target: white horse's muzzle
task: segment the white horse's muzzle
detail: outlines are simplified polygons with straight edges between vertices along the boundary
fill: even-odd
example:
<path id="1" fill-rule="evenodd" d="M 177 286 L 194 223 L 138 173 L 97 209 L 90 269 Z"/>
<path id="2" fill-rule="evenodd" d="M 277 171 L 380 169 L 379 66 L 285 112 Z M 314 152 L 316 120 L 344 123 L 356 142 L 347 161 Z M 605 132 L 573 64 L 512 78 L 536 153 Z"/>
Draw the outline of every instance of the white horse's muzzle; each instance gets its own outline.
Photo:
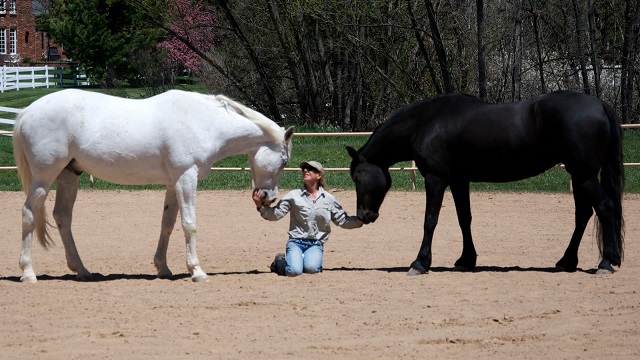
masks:
<path id="1" fill-rule="evenodd" d="M 268 206 L 270 205 L 277 200 L 278 192 L 277 190 L 267 189 L 261 189 L 261 201 L 264 206 Z"/>

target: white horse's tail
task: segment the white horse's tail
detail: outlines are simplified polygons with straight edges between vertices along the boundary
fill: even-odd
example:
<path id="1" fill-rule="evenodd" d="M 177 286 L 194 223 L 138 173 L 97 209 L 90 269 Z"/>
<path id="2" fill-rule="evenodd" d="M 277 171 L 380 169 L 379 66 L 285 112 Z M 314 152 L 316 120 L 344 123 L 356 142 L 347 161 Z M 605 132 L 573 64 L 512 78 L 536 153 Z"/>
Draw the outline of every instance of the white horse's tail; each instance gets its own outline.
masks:
<path id="1" fill-rule="evenodd" d="M 32 176 L 28 160 L 25 151 L 24 139 L 21 130 L 20 121 L 22 116 L 21 112 L 17 117 L 14 125 L 13 140 L 13 152 L 19 178 L 24 191 L 28 197 L 32 181 Z M 45 248 L 47 248 L 53 244 L 53 242 L 47 228 L 47 217 L 44 202 L 33 215 L 33 221 L 38 242 Z M 23 218 L 23 224 L 26 219 Z M 24 209 L 23 208 L 23 217 L 24 213 Z"/>

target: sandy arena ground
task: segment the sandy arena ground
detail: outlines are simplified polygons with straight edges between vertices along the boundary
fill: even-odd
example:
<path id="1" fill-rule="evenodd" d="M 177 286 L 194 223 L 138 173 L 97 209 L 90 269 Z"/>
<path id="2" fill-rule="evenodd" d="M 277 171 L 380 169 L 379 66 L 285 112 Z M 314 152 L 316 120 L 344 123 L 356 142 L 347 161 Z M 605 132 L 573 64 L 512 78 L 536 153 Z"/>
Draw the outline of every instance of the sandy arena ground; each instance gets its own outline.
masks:
<path id="1" fill-rule="evenodd" d="M 180 226 L 176 227 L 169 250 L 169 266 L 177 276 L 174 281 L 156 279 L 152 260 L 157 241 L 164 194 L 158 191 L 83 191 L 79 194 L 74 217 L 74 235 L 85 266 L 96 275 L 96 282 L 78 283 L 67 268 L 62 245 L 56 232 L 56 246 L 48 251 L 34 244 L 34 266 L 40 282 L 33 284 L 20 284 L 19 258 L 23 193 L 0 192 L 3 214 L 0 218 L 0 232 L 4 245 L 0 257 L 0 313 L 0 359 L 370 359 L 377 358 L 498 359 L 640 359 L 640 219 L 640 195 L 625 195 L 626 233 L 626 258 L 620 271 L 610 275 L 594 275 L 599 256 L 591 224 L 588 228 L 580 250 L 580 270 L 575 273 L 556 272 L 554 265 L 564 252 L 573 229 L 573 201 L 569 194 L 472 193 L 473 225 L 479 267 L 474 273 L 455 272 L 453 264 L 461 252 L 461 237 L 450 193 L 446 196 L 434 242 L 433 267 L 429 274 L 412 277 L 405 274 L 421 243 L 424 202 L 424 193 L 392 192 L 387 196 L 377 223 L 355 230 L 335 229 L 325 248 L 325 272 L 286 279 L 269 272 L 268 266 L 276 252 L 284 250 L 288 217 L 277 223 L 260 219 L 250 199 L 250 191 L 214 191 L 198 193 L 198 253 L 203 268 L 210 276 L 207 283 L 192 283 L 186 273 L 184 239 Z M 333 191 L 348 212 L 355 213 L 355 194 L 351 191 Z M 53 191 L 47 204 L 49 213 L 53 207 Z"/>

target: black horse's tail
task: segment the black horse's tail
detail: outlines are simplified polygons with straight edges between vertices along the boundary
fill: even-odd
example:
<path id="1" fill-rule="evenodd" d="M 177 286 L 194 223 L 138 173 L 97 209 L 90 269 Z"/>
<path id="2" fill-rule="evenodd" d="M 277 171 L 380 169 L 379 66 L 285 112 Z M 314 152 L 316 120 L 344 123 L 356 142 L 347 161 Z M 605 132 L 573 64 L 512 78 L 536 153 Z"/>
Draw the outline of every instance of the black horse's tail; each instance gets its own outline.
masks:
<path id="1" fill-rule="evenodd" d="M 614 243 L 617 251 L 620 257 L 620 264 L 624 256 L 624 221 L 622 207 L 622 197 L 624 186 L 624 172 L 622 148 L 622 130 L 620 125 L 620 121 L 614 110 L 608 104 L 603 103 L 604 109 L 608 117 L 610 125 L 610 140 L 609 145 L 601 171 L 600 178 L 601 185 L 606 195 L 613 203 L 613 213 L 614 229 L 616 240 Z M 598 236 L 598 244 L 601 254 L 603 254 L 603 230 L 600 225 L 597 232 Z"/>

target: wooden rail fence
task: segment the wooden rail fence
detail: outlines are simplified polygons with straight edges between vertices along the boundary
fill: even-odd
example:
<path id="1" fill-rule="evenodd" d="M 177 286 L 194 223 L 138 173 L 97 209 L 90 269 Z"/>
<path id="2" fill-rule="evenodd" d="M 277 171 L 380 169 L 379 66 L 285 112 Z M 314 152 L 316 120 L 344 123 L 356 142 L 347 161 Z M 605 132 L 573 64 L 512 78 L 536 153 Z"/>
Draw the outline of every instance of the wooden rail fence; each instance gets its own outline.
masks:
<path id="1" fill-rule="evenodd" d="M 367 136 L 371 135 L 371 132 L 340 132 L 336 133 L 294 133 L 294 136 L 300 137 L 319 136 Z M 415 189 L 416 185 L 416 174 L 417 168 L 413 160 L 410 167 L 395 167 L 388 169 L 391 171 L 410 171 L 412 178 L 412 188 Z M 212 167 L 212 171 L 249 171 L 250 167 Z M 0 112 L 17 113 L 22 109 L 9 108 L 0 106 Z M 624 129 L 640 129 L 640 124 L 624 124 L 620 126 Z M 325 168 L 326 171 L 349 171 L 349 167 L 334 167 L 332 168 Z M 13 125 L 16 121 L 9 119 L 0 118 L 0 124 L 6 124 Z M 2 166 L 0 170 L 16 170 L 16 166 Z M 0 135 L 8 136 L 12 136 L 12 131 L 4 131 L 0 130 Z M 636 162 L 624 163 L 624 166 L 640 166 L 640 163 Z M 283 169 L 285 171 L 300 171 L 297 167 Z M 563 167 L 562 163 L 555 166 L 558 167 Z"/>

